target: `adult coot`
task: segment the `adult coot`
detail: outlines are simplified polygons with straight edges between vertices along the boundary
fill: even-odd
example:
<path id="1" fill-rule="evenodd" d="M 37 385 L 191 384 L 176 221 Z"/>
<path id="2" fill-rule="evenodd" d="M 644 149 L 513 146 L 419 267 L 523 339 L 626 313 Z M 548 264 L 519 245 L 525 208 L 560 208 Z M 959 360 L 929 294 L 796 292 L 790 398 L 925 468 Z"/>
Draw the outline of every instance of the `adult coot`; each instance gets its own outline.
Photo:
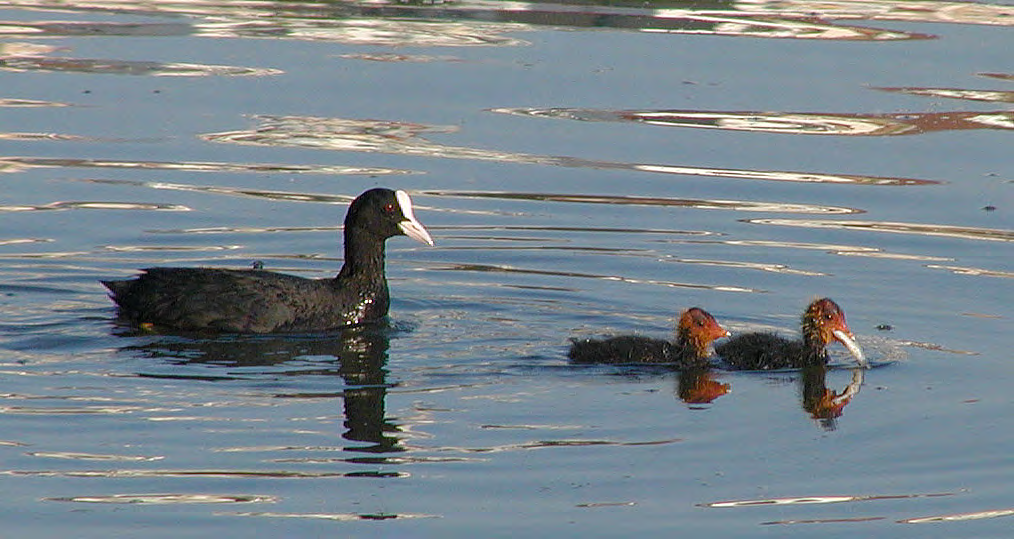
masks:
<path id="1" fill-rule="evenodd" d="M 311 279 L 259 270 L 196 268 L 147 268 L 135 280 L 101 281 L 111 292 L 111 298 L 118 304 L 121 317 L 138 324 L 184 330 L 252 333 L 323 331 L 377 321 L 386 316 L 389 308 L 389 293 L 385 273 L 385 240 L 395 235 L 405 235 L 432 246 L 433 241 L 426 229 L 416 220 L 410 198 L 404 191 L 376 188 L 362 193 L 349 205 L 344 224 L 344 264 L 336 278 Z"/>
<path id="2" fill-rule="evenodd" d="M 799 368 L 814 365 L 825 365 L 829 359 L 825 348 L 833 339 L 845 345 L 862 367 L 867 365 L 862 351 L 848 327 L 843 310 L 830 298 L 814 300 L 808 307 L 801 318 L 802 340 L 791 340 L 769 333 L 750 333 L 738 336 L 714 348 L 716 352 L 729 368 L 737 370 L 765 370 Z"/>
<path id="3" fill-rule="evenodd" d="M 685 311 L 680 315 L 676 328 L 676 341 L 672 342 L 641 336 L 620 336 L 602 340 L 574 340 L 568 354 L 572 362 L 582 364 L 598 363 L 613 364 L 673 364 L 682 369 L 707 366 L 711 343 L 715 340 L 730 334 L 719 325 L 712 315 L 702 309 L 695 307 Z"/>

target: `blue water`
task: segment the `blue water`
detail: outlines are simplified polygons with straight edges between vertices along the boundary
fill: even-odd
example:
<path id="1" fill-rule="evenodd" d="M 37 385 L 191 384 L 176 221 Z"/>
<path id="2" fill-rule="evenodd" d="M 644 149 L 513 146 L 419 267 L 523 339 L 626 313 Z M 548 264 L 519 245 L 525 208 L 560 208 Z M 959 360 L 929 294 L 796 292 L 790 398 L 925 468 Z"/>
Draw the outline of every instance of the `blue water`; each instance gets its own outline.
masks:
<path id="1" fill-rule="evenodd" d="M 829 4 L 789 13 L 791 3 L 705 6 L 677 3 L 687 18 L 642 7 L 538 4 L 387 4 L 387 10 L 349 3 L 83 2 L 59 7 L 28 1 L 3 4 L 0 58 L 0 172 L 0 444 L 4 533 L 13 537 L 205 537 L 213 534 L 398 537 L 690 535 L 763 536 L 1009 537 L 1012 520 L 1010 346 L 1014 176 L 1010 163 L 1011 102 L 1010 5 L 934 2 L 909 13 L 903 4 L 863 3 L 876 11 L 845 19 Z M 409 191 L 436 247 L 396 237 L 388 243 L 391 325 L 343 334 L 272 337 L 157 335 L 121 327 L 98 279 L 126 277 L 150 265 L 265 267 L 309 277 L 332 276 L 341 263 L 338 227 L 350 198 L 377 184 Z M 825 378 L 798 372 L 720 372 L 698 382 L 664 370 L 567 365 L 567 339 L 624 333 L 669 336 L 677 311 L 700 304 L 735 333 L 765 328 L 792 335 L 805 303 L 820 295 L 837 299 L 875 368 L 856 373 L 841 346 Z M 752 19 L 746 11 L 779 6 L 784 11 Z"/>

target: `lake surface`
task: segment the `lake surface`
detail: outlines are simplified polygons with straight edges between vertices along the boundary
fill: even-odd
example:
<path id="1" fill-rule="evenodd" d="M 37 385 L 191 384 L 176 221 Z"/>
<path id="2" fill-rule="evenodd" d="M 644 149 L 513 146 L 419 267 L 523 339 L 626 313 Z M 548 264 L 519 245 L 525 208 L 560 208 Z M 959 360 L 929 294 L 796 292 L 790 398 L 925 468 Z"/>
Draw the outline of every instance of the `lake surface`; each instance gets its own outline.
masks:
<path id="1" fill-rule="evenodd" d="M 1011 395 L 1014 304 L 1013 6 L 996 2 L 408 2 L 41 1 L 0 2 L 0 172 L 0 447 L 5 537 L 207 537 L 217 533 L 257 537 L 593 537 L 685 535 L 728 537 L 1010 537 L 1014 513 L 1014 399 Z M 119 325 L 99 279 L 122 278 L 154 265 L 249 267 L 259 260 L 269 269 L 312 277 L 332 276 L 342 262 L 338 226 L 352 197 L 378 184 L 409 191 L 437 246 L 395 238 L 388 242 L 391 325 L 331 335 L 199 336 L 149 334 Z M 820 295 L 838 300 L 874 367 L 857 372 L 840 345 L 827 372 L 722 372 L 696 378 L 668 370 L 568 365 L 568 339 L 618 334 L 671 335 L 676 312 L 700 304 L 734 333 L 762 329 L 794 334 L 803 306 Z"/>

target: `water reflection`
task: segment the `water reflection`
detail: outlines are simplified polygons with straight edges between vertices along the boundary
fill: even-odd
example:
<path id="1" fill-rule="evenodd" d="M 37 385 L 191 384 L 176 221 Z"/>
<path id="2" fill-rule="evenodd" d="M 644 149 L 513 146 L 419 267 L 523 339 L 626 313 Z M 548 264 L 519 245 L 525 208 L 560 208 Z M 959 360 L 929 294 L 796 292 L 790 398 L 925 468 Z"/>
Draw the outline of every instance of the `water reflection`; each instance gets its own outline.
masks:
<path id="1" fill-rule="evenodd" d="M 417 519 L 430 518 L 440 518 L 442 515 L 428 514 L 404 513 L 293 513 L 268 512 L 231 512 L 227 513 L 217 513 L 222 515 L 233 516 L 279 518 L 291 518 L 334 521 L 343 522 Z"/>
<path id="2" fill-rule="evenodd" d="M 802 15 L 809 14 L 827 18 L 834 18 L 899 21 L 933 23 L 952 23 L 1009 26 L 1014 25 L 1014 7 L 980 2 L 953 2 L 933 0 L 873 0 L 857 2 L 852 0 L 743 0 L 737 5 L 750 6 L 763 12 L 783 14 L 790 13 Z"/>
<path id="3" fill-rule="evenodd" d="M 0 107 L 7 108 L 24 108 L 47 107 L 65 107 L 71 105 L 64 103 L 47 101 L 20 99 L 12 99 L 0 98 Z"/>
<path id="4" fill-rule="evenodd" d="M 856 230 L 928 236 L 936 236 L 963 239 L 1007 242 L 1014 241 L 1014 230 L 995 229 L 937 224 L 913 223 L 878 221 L 850 221 L 803 219 L 747 219 L 742 222 L 770 225 L 798 227 L 821 229 L 835 229 Z"/>
<path id="5" fill-rule="evenodd" d="M 194 172 L 293 173 L 356 175 L 373 175 L 406 174 L 412 171 L 374 167 L 359 167 L 328 165 L 297 165 L 175 161 L 123 161 L 103 159 L 0 156 L 0 173 L 15 173 L 34 168 L 93 168 L 163 170 L 174 170 Z M 161 184 L 153 183 L 145 183 L 149 187 Z M 114 183 L 113 179 L 105 182 Z"/>
<path id="6" fill-rule="evenodd" d="M 1014 74 L 1010 73 L 980 73 L 977 75 L 984 77 L 1002 80 L 1010 81 L 1014 80 Z"/>
<path id="7" fill-rule="evenodd" d="M 820 250 L 830 254 L 841 256 L 851 256 L 903 260 L 932 261 L 936 262 L 953 261 L 953 258 L 924 255 L 885 252 L 882 248 L 854 245 L 780 241 L 768 240 L 723 240 L 719 243 L 734 246 L 740 246 L 774 248 L 784 248 L 806 250 Z"/>
<path id="8" fill-rule="evenodd" d="M 324 3 L 315 1 L 233 2 L 226 0 L 182 0 L 159 2 L 120 0 L 87 0 L 57 7 L 64 10 L 89 11 L 110 11 L 148 16 L 155 14 L 189 15 L 203 18 L 194 23 L 26 22 L 4 22 L 4 34 L 11 36 L 36 37 L 119 36 L 165 37 L 189 35 L 208 38 L 287 39 L 381 46 L 455 47 L 472 46 L 520 46 L 526 42 L 502 34 L 526 29 L 526 25 L 482 17 L 439 17 L 439 6 L 391 2 L 386 6 L 381 2 L 344 2 Z M 52 3 L 47 1 L 19 0 L 13 4 L 23 7 L 52 8 Z"/>
<path id="9" fill-rule="evenodd" d="M 957 492 L 940 492 L 938 493 L 920 493 L 889 495 L 827 495 L 758 499 L 731 500 L 697 504 L 698 507 L 713 508 L 742 508 L 775 507 L 782 509 L 786 506 L 805 505 L 819 505 L 849 503 L 891 501 L 911 499 L 923 499 L 956 496 Z M 969 521 L 1014 516 L 1014 508 L 997 509 L 900 519 L 894 521 L 899 524 L 916 524 Z M 843 517 L 796 519 L 784 519 L 762 522 L 763 525 L 817 524 L 830 524 L 848 522 L 867 522 L 887 519 L 883 516 L 849 516 Z"/>
<path id="10" fill-rule="evenodd" d="M 929 264 L 924 266 L 931 269 L 942 269 L 958 275 L 980 276 L 1006 278 L 1014 278 L 1014 272 L 1009 271 L 993 270 L 982 268 L 947 265 Z"/>
<path id="11" fill-rule="evenodd" d="M 757 293 L 764 292 L 763 289 L 726 285 L 707 285 L 682 282 L 635 278 L 612 274 L 597 274 L 567 271 L 559 271 L 519 268 L 512 265 L 454 264 L 453 265 L 435 266 L 431 269 L 439 271 L 451 271 L 484 272 L 518 274 L 567 277 L 568 278 L 579 278 L 598 279 L 628 283 L 678 288 L 701 289 L 715 291 Z M 513 285 L 500 284 L 495 286 L 509 287 Z M 480 285 L 486 287 L 492 286 L 486 282 Z M 538 287 L 525 286 L 529 289 Z M 562 288 L 551 288 L 556 291 Z M 563 290 L 574 291 L 568 288 Z"/>
<path id="12" fill-rule="evenodd" d="M 842 175 L 807 172 L 727 169 L 660 164 L 612 162 L 574 157 L 529 154 L 445 145 L 429 141 L 423 136 L 430 133 L 448 134 L 456 132 L 458 127 L 431 125 L 405 122 L 322 117 L 258 115 L 254 117 L 261 123 L 254 129 L 204 134 L 200 136 L 208 141 L 252 146 L 309 148 L 336 151 L 379 153 L 487 161 L 496 161 L 575 168 L 614 169 L 666 174 L 809 183 L 841 183 L 867 185 L 918 185 L 938 183 L 931 180 L 854 175 Z M 509 111 L 518 109 L 492 109 L 496 111 Z"/>
<path id="13" fill-rule="evenodd" d="M 447 56 L 423 55 L 415 54 L 377 53 L 350 53 L 340 55 L 341 58 L 381 62 L 392 63 L 421 63 L 444 62 L 455 62 L 462 61 L 459 57 Z"/>
<path id="14" fill-rule="evenodd" d="M 973 90 L 954 88 L 897 87 L 874 87 L 873 89 L 889 92 L 920 96 L 949 98 L 976 101 L 1003 103 L 1014 103 L 1014 92 L 1010 91 L 984 90 Z M 1010 118 L 1009 113 L 1006 117 Z"/>
<path id="15" fill-rule="evenodd" d="M 30 56 L 0 56 L 0 69 L 15 72 L 47 72 L 161 76 L 264 76 L 281 74 L 280 70 L 270 69 L 169 62 L 139 61 Z"/>
<path id="16" fill-rule="evenodd" d="M 264 190 L 259 189 L 217 186 L 204 186 L 172 183 L 166 182 L 154 182 L 123 180 L 83 180 L 88 182 L 121 185 L 127 185 L 162 190 L 195 192 L 259 198 L 276 201 L 325 203 L 330 204 L 348 204 L 355 198 L 354 196 L 322 194 Z"/>
<path id="17" fill-rule="evenodd" d="M 225 380 L 269 376 L 281 377 L 300 376 L 340 377 L 345 384 L 341 392 L 323 394 L 293 393 L 277 395 L 281 398 L 324 398 L 341 397 L 344 405 L 344 439 L 367 445 L 344 448 L 348 452 L 385 453 L 405 451 L 394 434 L 400 429 L 385 418 L 385 399 L 388 387 L 386 364 L 390 342 L 388 328 L 351 328 L 338 334 L 298 337 L 197 336 L 190 338 L 161 336 L 143 344 L 129 345 L 120 348 L 121 353 L 147 358 L 172 365 L 192 367 L 207 366 L 213 369 L 189 369 L 185 372 L 143 373 L 144 377 L 205 380 Z M 141 338 L 143 334 L 131 328 L 121 328 L 116 331 L 124 337 Z"/>
<path id="18" fill-rule="evenodd" d="M 142 14 L 182 14 L 208 18 L 193 25 L 165 23 L 156 24 L 34 23 L 12 24 L 14 35 L 181 35 L 308 40 L 391 46 L 517 46 L 524 42 L 501 34 L 536 28 L 606 28 L 658 33 L 811 40 L 889 41 L 933 38 L 928 34 L 841 24 L 836 19 L 889 20 L 1009 25 L 1010 10 L 1003 6 L 969 3 L 877 1 L 859 2 L 786 2 L 766 0 L 695 2 L 635 2 L 593 1 L 574 3 L 568 1 L 486 2 L 479 0 L 448 2 L 408 2 L 393 0 L 324 3 L 304 1 L 231 2 L 220 0 L 181 0 L 156 3 L 118 0 L 91 0 L 74 3 L 70 9 L 85 11 L 114 11 Z M 49 7 L 49 1 L 20 0 L 14 4 L 25 7 Z"/>
<path id="19" fill-rule="evenodd" d="M 731 389 L 731 384 L 716 381 L 717 374 L 710 369 L 687 369 L 680 372 L 678 378 L 677 395 L 680 400 L 689 405 L 709 404 L 718 398 L 728 393 Z"/>
<path id="20" fill-rule="evenodd" d="M 191 211 L 190 207 L 174 204 L 110 202 L 86 201 L 62 201 L 39 205 L 0 205 L 0 212 L 23 212 L 46 211 L 57 211 L 83 209 L 116 210 L 137 210 L 160 211 Z"/>
<path id="21" fill-rule="evenodd" d="M 848 114 L 736 111 L 668 110 L 610 110 L 571 108 L 499 108 L 492 112 L 526 116 L 567 119 L 590 122 L 627 122 L 658 126 L 805 135 L 866 136 L 890 136 L 923 134 L 932 132 L 979 129 L 1014 129 L 1014 112 L 1007 111 L 985 112 L 900 113 L 886 114 Z M 994 92 L 996 100 L 1011 99 L 1014 93 Z M 916 93 L 916 90 L 883 88 L 889 90 Z M 925 180 L 913 180 L 909 183 L 939 183 Z M 987 100 L 980 91 L 981 100 Z"/>
<path id="22" fill-rule="evenodd" d="M 697 504 L 701 507 L 720 508 L 740 508 L 766 506 L 806 505 L 819 504 L 853 503 L 858 502 L 889 500 L 945 497 L 956 495 L 952 492 L 939 493 L 887 495 L 828 495 L 759 499 L 732 500 Z"/>
<path id="23" fill-rule="evenodd" d="M 707 199 L 686 199 L 655 197 L 566 194 L 500 192 L 455 191 L 420 191 L 425 195 L 502 199 L 597 204 L 678 207 L 701 209 L 719 209 L 754 212 L 770 212 L 808 214 L 848 214 L 863 213 L 863 210 L 855 208 L 786 203 Z"/>
<path id="24" fill-rule="evenodd" d="M 806 367 L 801 371 L 800 386 L 802 408 L 825 430 L 832 431 L 837 428 L 837 418 L 841 417 L 845 407 L 859 392 L 864 382 L 865 368 L 858 368 L 852 369 L 852 378 L 848 385 L 840 392 L 836 392 L 828 388 L 826 382 L 827 367 L 823 365 Z"/>
<path id="25" fill-rule="evenodd" d="M 899 520 L 898 523 L 917 524 L 926 523 L 955 522 L 1014 516 L 1014 508 L 1004 508 L 1006 509 L 990 510 L 962 513 L 913 518 Z"/>
<path id="26" fill-rule="evenodd" d="M 45 498 L 45 501 L 111 504 L 155 504 L 159 505 L 170 504 L 209 504 L 232 503 L 273 503 L 280 499 L 275 496 L 249 495 L 188 494 L 149 494 L 139 495 L 115 494 L 113 495 L 97 495 Z"/>

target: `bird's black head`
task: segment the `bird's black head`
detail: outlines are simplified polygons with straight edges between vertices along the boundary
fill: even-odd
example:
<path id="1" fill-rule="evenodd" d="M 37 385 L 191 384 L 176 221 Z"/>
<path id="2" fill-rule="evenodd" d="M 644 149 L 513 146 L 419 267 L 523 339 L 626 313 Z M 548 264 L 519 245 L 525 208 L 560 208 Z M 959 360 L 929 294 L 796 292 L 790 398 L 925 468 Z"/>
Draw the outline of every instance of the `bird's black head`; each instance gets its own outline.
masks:
<path id="1" fill-rule="evenodd" d="M 382 240 L 397 235 L 406 235 L 420 242 L 433 246 L 433 240 L 423 225 L 415 218 L 412 203 L 407 193 L 384 188 L 375 188 L 364 192 L 351 203 L 345 218 L 346 235 L 352 230 L 378 235 Z"/>

